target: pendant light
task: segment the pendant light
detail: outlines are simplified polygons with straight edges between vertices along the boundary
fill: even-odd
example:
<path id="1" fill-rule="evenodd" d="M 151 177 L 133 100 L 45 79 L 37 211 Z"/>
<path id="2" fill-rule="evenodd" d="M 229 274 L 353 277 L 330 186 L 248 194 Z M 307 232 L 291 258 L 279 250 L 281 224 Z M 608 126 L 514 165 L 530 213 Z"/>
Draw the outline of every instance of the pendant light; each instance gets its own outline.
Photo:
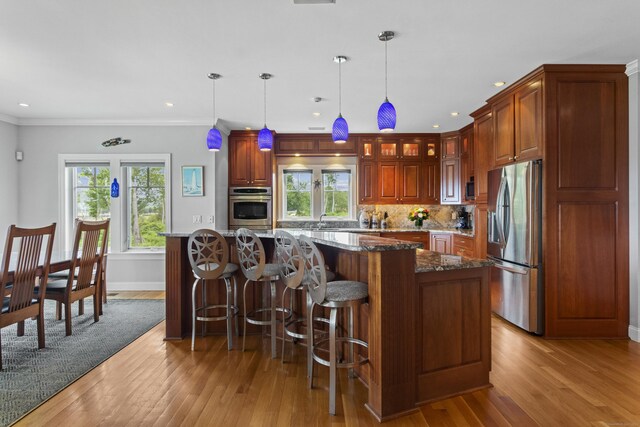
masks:
<path id="1" fill-rule="evenodd" d="M 213 126 L 209 131 L 207 137 L 207 146 L 209 150 L 215 152 L 219 151 L 222 145 L 222 136 L 220 132 L 216 126 L 215 97 L 215 81 L 221 77 L 221 75 L 214 73 L 209 73 L 208 76 L 213 82 Z"/>
<path id="2" fill-rule="evenodd" d="M 377 118 L 379 130 L 382 132 L 391 132 L 395 129 L 396 123 L 396 111 L 393 105 L 389 101 L 387 95 L 387 42 L 394 37 L 394 31 L 384 31 L 378 35 L 379 40 L 385 42 L 385 100 L 379 108 Z"/>
<path id="3" fill-rule="evenodd" d="M 338 63 L 339 67 L 339 115 L 336 119 L 333 124 L 332 132 L 332 136 L 334 143 L 339 144 L 347 143 L 346 142 L 348 138 L 348 124 L 346 120 L 342 117 L 341 110 L 341 64 L 347 61 L 347 56 L 337 56 L 333 58 L 334 62 Z"/>
<path id="4" fill-rule="evenodd" d="M 264 128 L 260 130 L 258 137 L 258 147 L 260 151 L 271 151 L 273 144 L 273 136 L 271 132 L 267 127 L 267 102 L 266 85 L 266 81 L 272 77 L 272 75 L 267 73 L 263 73 L 258 76 L 263 79 L 264 85 Z"/>

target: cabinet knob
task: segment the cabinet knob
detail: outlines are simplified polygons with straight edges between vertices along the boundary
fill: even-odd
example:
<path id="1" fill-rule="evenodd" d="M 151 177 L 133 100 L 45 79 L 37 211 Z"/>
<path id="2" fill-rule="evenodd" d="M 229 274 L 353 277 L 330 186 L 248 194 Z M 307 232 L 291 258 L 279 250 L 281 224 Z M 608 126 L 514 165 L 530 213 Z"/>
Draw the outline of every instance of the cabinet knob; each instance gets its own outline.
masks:
<path id="1" fill-rule="evenodd" d="M 516 156 L 513 157 L 514 160 L 517 160 L 518 158 L 517 154 Z"/>
<path id="2" fill-rule="evenodd" d="M 443 155 L 442 158 L 445 159 L 446 157 L 446 155 Z"/>
<path id="3" fill-rule="evenodd" d="M 508 160 L 511 161 L 515 159 L 514 157 L 509 157 Z"/>

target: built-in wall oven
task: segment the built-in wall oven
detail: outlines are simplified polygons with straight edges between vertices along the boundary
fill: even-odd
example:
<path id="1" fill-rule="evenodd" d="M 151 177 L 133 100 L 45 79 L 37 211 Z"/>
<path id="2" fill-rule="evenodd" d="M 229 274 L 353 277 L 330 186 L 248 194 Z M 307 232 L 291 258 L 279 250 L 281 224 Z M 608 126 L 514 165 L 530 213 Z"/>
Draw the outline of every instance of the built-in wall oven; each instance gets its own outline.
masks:
<path id="1" fill-rule="evenodd" d="M 269 187 L 231 187 L 229 190 L 229 227 L 233 230 L 240 228 L 248 228 L 254 230 L 268 230 L 272 228 L 272 189 Z"/>

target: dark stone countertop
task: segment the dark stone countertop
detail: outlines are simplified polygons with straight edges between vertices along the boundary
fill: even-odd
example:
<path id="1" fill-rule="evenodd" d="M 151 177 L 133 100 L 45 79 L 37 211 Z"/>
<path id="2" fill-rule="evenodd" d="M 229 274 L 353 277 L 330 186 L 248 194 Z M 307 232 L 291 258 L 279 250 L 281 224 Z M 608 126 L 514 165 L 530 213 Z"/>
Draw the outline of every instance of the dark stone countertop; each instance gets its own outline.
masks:
<path id="1" fill-rule="evenodd" d="M 430 272 L 435 271 L 456 270 L 470 268 L 484 267 L 493 265 L 492 261 L 485 259 L 477 259 L 445 254 L 421 249 L 416 249 L 416 273 Z"/>

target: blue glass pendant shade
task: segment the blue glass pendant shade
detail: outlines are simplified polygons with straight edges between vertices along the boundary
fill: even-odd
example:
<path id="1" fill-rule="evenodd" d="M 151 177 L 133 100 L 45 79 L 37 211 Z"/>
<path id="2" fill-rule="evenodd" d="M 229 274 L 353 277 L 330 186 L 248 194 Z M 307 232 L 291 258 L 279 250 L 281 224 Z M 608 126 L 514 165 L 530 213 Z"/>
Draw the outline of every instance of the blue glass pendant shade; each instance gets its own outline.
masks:
<path id="1" fill-rule="evenodd" d="M 386 98 L 379 108 L 377 117 L 379 130 L 382 132 L 390 132 L 394 130 L 396 125 L 396 111 L 393 105 Z"/>
<path id="2" fill-rule="evenodd" d="M 332 131 L 332 136 L 334 143 L 346 143 L 349 134 L 348 129 L 348 124 L 346 120 L 340 114 L 337 119 L 334 121 Z"/>
<path id="3" fill-rule="evenodd" d="M 118 198 L 119 196 L 119 183 L 118 183 L 116 178 L 115 177 L 111 185 L 111 197 L 114 198 Z"/>
<path id="4" fill-rule="evenodd" d="M 207 146 L 210 151 L 219 151 L 222 145 L 222 136 L 219 130 L 215 126 L 209 130 L 207 137 Z"/>
<path id="5" fill-rule="evenodd" d="M 258 135 L 258 147 L 260 151 L 271 151 L 273 144 L 273 137 L 271 132 L 266 126 L 262 129 L 261 129 Z"/>

